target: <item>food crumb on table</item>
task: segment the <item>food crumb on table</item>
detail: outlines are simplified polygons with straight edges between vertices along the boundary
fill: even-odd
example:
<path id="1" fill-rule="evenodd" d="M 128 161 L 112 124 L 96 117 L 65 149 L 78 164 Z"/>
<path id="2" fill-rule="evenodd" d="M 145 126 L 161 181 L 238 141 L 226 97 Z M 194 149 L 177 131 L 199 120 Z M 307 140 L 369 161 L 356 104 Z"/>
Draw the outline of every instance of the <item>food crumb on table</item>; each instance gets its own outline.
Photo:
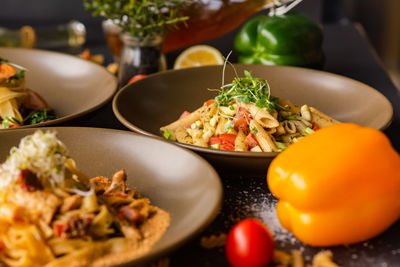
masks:
<path id="1" fill-rule="evenodd" d="M 219 247 L 223 247 L 225 244 L 227 235 L 224 233 L 220 233 L 220 234 L 208 236 L 209 237 L 205 236 L 201 237 L 200 242 L 202 247 L 208 249 Z"/>
<path id="2" fill-rule="evenodd" d="M 168 258 L 164 258 L 160 259 L 154 262 L 147 266 L 150 267 L 169 267 L 170 265 L 170 259 Z"/>

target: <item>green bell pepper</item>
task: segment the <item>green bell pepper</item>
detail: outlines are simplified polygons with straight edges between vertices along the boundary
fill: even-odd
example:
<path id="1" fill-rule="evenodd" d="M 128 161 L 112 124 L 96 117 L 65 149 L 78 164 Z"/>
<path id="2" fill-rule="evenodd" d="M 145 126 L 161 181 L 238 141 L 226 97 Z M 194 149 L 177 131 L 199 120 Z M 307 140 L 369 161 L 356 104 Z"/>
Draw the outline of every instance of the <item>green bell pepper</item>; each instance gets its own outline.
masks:
<path id="1" fill-rule="evenodd" d="M 237 35 L 234 41 L 234 49 L 238 56 L 239 63 L 248 64 L 281 65 L 288 65 L 315 68 L 322 68 L 324 61 L 324 55 L 322 49 L 323 34 L 320 26 L 306 16 L 299 13 L 288 13 L 288 14 L 277 16 L 259 16 L 252 19 L 243 26 Z"/>

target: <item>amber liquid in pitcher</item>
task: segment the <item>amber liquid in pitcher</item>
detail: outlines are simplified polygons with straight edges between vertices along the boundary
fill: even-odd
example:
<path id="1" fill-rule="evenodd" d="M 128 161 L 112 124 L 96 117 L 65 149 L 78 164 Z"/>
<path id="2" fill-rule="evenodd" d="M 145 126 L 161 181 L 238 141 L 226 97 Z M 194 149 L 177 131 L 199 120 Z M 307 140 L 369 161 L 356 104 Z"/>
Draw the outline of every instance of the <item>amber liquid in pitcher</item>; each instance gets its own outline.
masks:
<path id="1" fill-rule="evenodd" d="M 163 51 L 166 52 L 172 51 L 197 43 L 203 42 L 223 35 L 233 30 L 242 24 L 248 17 L 265 8 L 267 4 L 271 2 L 270 0 L 196 0 L 184 9 L 183 13 L 190 17 L 187 22 L 188 26 L 186 28 L 184 25 L 180 24 L 178 29 L 172 29 L 167 35 L 163 47 Z"/>
<path id="2" fill-rule="evenodd" d="M 168 33 L 163 44 L 163 52 L 168 52 L 180 49 L 190 45 L 206 41 L 223 35 L 233 30 L 242 24 L 247 18 L 266 7 L 273 0 L 191 0 L 192 3 L 183 10 L 184 15 L 190 16 L 187 22 L 187 27 L 181 23 L 178 28 L 172 28 Z M 118 60 L 122 46 L 122 43 L 119 38 L 119 31 L 105 31 L 106 42 Z"/>

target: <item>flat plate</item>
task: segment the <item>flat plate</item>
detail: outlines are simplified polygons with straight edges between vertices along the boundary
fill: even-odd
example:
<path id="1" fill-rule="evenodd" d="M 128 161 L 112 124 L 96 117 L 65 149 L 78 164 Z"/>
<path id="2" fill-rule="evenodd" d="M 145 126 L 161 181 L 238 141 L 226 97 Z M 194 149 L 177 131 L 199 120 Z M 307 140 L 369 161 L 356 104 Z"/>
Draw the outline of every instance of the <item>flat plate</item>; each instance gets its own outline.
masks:
<path id="1" fill-rule="evenodd" d="M 93 128 L 65 127 L 56 127 L 52 128 L 43 128 L 57 131 L 59 139 L 66 144 L 72 158 L 76 161 L 78 168 L 85 172 L 89 177 L 102 176 L 111 177 L 114 172 L 123 168 L 126 170 L 128 178 L 128 186 L 135 188 L 145 197 L 149 197 L 152 203 L 169 212 L 171 216 L 171 223 L 165 234 L 148 254 L 131 262 L 137 264 L 152 260 L 178 247 L 190 238 L 199 233 L 213 220 L 219 211 L 222 199 L 222 187 L 219 177 L 213 168 L 204 160 L 194 153 L 171 144 L 161 139 L 148 137 L 124 131 Z M 0 162 L 4 162 L 12 146 L 18 145 L 20 139 L 25 136 L 34 132 L 34 129 L 22 129 L 18 131 L 0 131 Z"/>
<path id="2" fill-rule="evenodd" d="M 271 91 L 273 95 L 289 100 L 298 105 L 307 104 L 316 108 L 342 122 L 353 122 L 361 125 L 384 130 L 390 123 L 393 115 L 393 110 L 389 101 L 379 92 L 367 85 L 349 78 L 325 72 L 303 68 L 279 66 L 247 65 L 235 65 L 238 74 L 242 77 L 244 70 L 248 70 L 256 77 L 267 79 L 271 87 Z M 159 128 L 178 119 L 181 113 L 186 110 L 192 111 L 201 106 L 203 102 L 216 96 L 216 92 L 206 89 L 211 88 L 219 88 L 222 83 L 222 66 L 207 66 L 178 70 L 166 71 L 149 76 L 125 87 L 116 94 L 113 101 L 113 110 L 119 121 L 131 130 L 147 135 L 160 136 Z M 177 143 L 179 145 L 195 151 L 205 157 L 219 169 L 230 169 L 235 171 L 239 170 L 261 172 L 266 172 L 268 164 L 278 153 L 267 153 L 237 152 L 216 150 Z M 225 75 L 225 83 L 229 83 L 233 80 L 234 72 L 231 67 L 227 67 Z"/>
<path id="3" fill-rule="evenodd" d="M 54 110 L 58 118 L 57 119 L 33 125 L 26 125 L 18 128 L 24 128 L 58 124 L 78 117 L 88 113 L 105 104 L 115 94 L 118 84 L 117 79 L 103 67 L 99 65 L 72 55 L 49 51 L 33 49 L 13 48 L 0 48 L 0 57 L 4 58 L 12 62 L 28 69 L 25 74 L 26 87 L 38 93 Z"/>

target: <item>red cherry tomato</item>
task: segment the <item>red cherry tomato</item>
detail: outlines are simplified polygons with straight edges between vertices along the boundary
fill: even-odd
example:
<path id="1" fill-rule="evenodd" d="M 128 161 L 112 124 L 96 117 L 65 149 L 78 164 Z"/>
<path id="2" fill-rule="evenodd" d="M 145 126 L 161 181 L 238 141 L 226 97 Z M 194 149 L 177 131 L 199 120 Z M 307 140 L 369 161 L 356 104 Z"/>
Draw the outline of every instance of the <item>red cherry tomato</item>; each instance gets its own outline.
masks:
<path id="1" fill-rule="evenodd" d="M 245 219 L 234 226 L 230 231 L 227 237 L 225 249 L 227 260 L 234 267 L 266 267 L 272 261 L 274 252 L 274 243 L 273 238 L 266 226 L 256 219 Z"/>
<path id="2" fill-rule="evenodd" d="M 147 76 L 146 74 L 140 74 L 133 76 L 128 82 L 128 84 L 130 84 Z"/>
<path id="3" fill-rule="evenodd" d="M 249 133 L 245 139 L 245 141 L 250 149 L 251 149 L 258 145 L 258 143 L 253 134 L 251 133 Z"/>

